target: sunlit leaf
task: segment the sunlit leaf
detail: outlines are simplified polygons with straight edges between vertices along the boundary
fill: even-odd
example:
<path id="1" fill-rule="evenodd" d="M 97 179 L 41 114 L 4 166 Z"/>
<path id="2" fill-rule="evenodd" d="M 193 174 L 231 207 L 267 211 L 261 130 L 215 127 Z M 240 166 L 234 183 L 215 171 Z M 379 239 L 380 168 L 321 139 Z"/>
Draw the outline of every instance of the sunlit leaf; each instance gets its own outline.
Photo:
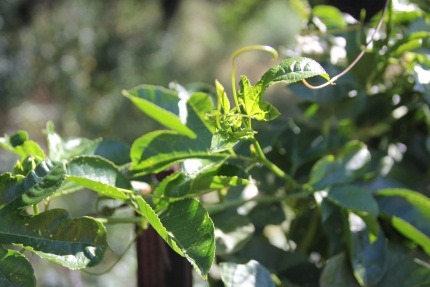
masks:
<path id="1" fill-rule="evenodd" d="M 14 153 L 18 155 L 23 159 L 29 156 L 36 156 L 45 160 L 46 156 L 39 144 L 31 140 L 29 140 L 28 133 L 24 131 L 19 131 L 10 137 L 6 135 L 4 137 L 0 137 L 0 147 L 6 150 Z"/>
<path id="2" fill-rule="evenodd" d="M 191 158 L 215 158 L 222 159 L 228 155 L 222 154 L 209 154 L 212 137 L 212 131 L 208 121 L 205 118 L 206 112 L 212 109 L 212 103 L 209 97 L 205 94 L 193 94 L 188 102 L 190 108 L 188 111 L 188 121 L 187 125 L 197 134 L 197 138 L 192 139 L 175 131 L 165 130 L 160 130 L 146 134 L 134 141 L 131 148 L 130 154 L 133 165 L 131 169 L 137 171 L 141 174 L 152 172 L 159 172 L 176 163 Z"/>
<path id="3" fill-rule="evenodd" d="M 215 253 L 215 243 L 214 226 L 207 212 L 197 200 L 189 198 L 173 202 L 168 207 L 159 217 L 147 203 L 142 198 L 138 197 L 135 201 L 137 205 L 136 211 L 145 217 L 148 221 L 165 241 L 179 254 L 186 257 L 202 277 L 206 278 L 214 259 Z"/>
<path id="4" fill-rule="evenodd" d="M 322 29 L 324 33 L 326 29 L 339 29 L 344 28 L 348 25 L 347 24 L 344 18 L 344 17 L 339 9 L 333 6 L 325 5 L 315 5 L 317 6 L 313 7 L 312 12 L 313 16 L 318 18 L 322 23 L 325 27 L 320 27 L 317 23 L 318 28 Z"/>
<path id="5" fill-rule="evenodd" d="M 47 139 L 49 154 L 49 158 L 56 161 L 69 159 L 74 156 L 85 154 L 90 154 L 94 152 L 100 143 L 102 139 L 95 140 L 91 140 L 84 138 L 73 138 L 63 139 L 60 135 L 55 132 L 55 127 L 52 122 L 48 122 L 46 126 L 45 132 Z"/>
<path id="6" fill-rule="evenodd" d="M 0 244 L 0 286 L 5 287 L 32 287 L 36 286 L 36 281 L 33 269 L 31 265 L 27 259 L 20 253 L 14 250 L 4 249 Z"/>
<path id="7" fill-rule="evenodd" d="M 195 159 L 184 161 L 184 165 L 195 165 L 196 167 L 194 173 L 187 172 L 187 170 L 175 173 L 165 178 L 157 187 L 154 193 L 160 196 L 173 197 L 177 197 L 192 196 L 213 190 L 217 190 L 233 186 L 245 185 L 251 183 L 246 179 L 235 175 L 237 170 L 228 170 L 221 165 L 223 161 L 215 161 Z"/>
<path id="8" fill-rule="evenodd" d="M 288 58 L 278 65 L 270 69 L 264 74 L 260 80 L 255 86 L 260 88 L 262 94 L 269 87 L 275 84 L 282 83 L 289 84 L 293 83 L 312 77 L 316 76 L 320 76 L 327 80 L 330 80 L 330 77 L 321 65 L 315 61 L 311 59 L 303 57 L 295 57 L 291 58 Z"/>
<path id="9" fill-rule="evenodd" d="M 52 162 L 47 160 L 40 163 L 34 170 L 30 171 L 26 177 L 18 182 L 18 179 L 8 174 L 3 175 L 0 177 L 1 181 L 0 186 L 2 186 L 2 190 L 0 190 L 0 208 L 12 203 L 15 208 L 25 207 L 31 205 L 36 204 L 57 191 L 63 183 L 65 179 L 66 171 L 64 162 Z"/>
<path id="10" fill-rule="evenodd" d="M 147 85 L 142 85 L 129 90 L 123 90 L 123 95 L 130 99 L 138 108 L 150 117 L 157 121 L 164 126 L 190 138 L 195 138 L 196 136 L 195 132 L 186 125 L 186 119 L 187 115 L 185 110 L 180 109 L 181 105 L 186 106 L 187 99 L 180 99 L 177 92 L 160 87 Z"/>
<path id="11" fill-rule="evenodd" d="M 220 105 L 223 112 L 224 113 L 228 113 L 230 110 L 230 103 L 224 88 L 219 81 L 215 81 L 216 91 L 217 91 L 218 99 Z"/>
<path id="12" fill-rule="evenodd" d="M 377 197 L 376 197 L 381 213 L 387 216 L 391 217 L 391 225 L 406 237 L 413 241 L 424 249 L 427 254 L 430 254 L 430 199 L 427 197 L 411 190 L 401 189 L 385 189 L 377 192 Z"/>
<path id="13" fill-rule="evenodd" d="M 220 263 L 221 278 L 226 287 L 241 287 L 245 286 L 254 287 L 274 287 L 275 285 L 271 278 L 270 273 L 267 269 L 255 260 L 251 260 L 245 264 L 240 264 L 229 262 Z"/>
<path id="14" fill-rule="evenodd" d="M 240 90 L 238 94 L 238 98 L 239 104 L 244 108 L 245 114 L 249 116 L 254 119 L 259 120 L 269 121 L 274 119 L 280 115 L 279 111 L 274 107 L 268 103 L 262 100 L 263 93 L 262 86 L 257 85 L 254 87 L 252 86 L 246 76 L 242 76 L 240 84 Z"/>
<path id="15" fill-rule="evenodd" d="M 131 190 L 131 185 L 129 182 L 117 167 L 111 162 L 99 156 L 79 156 L 71 159 L 67 164 L 67 180 L 71 181 L 82 186 L 95 191 L 102 195 L 113 198 L 123 200 L 127 199 L 128 197 L 124 191 Z"/>

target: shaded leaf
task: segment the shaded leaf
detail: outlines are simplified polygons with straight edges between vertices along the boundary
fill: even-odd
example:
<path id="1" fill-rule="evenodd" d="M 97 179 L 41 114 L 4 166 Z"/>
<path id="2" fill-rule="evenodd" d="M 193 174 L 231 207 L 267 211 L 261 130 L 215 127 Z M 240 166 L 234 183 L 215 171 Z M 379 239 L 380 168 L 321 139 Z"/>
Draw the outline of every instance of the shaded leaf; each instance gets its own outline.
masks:
<path id="1" fill-rule="evenodd" d="M 349 185 L 343 185 L 339 186 L 334 186 L 329 189 L 327 197 L 334 203 L 352 211 L 366 214 L 376 218 L 379 212 L 377 203 L 369 191 L 365 188 L 357 186 Z"/>
<path id="2" fill-rule="evenodd" d="M 60 264 L 71 269 L 79 269 L 94 266 L 101 262 L 107 248 L 106 231 L 103 225 L 94 219 L 86 217 L 80 218 L 72 218 L 67 211 L 59 209 L 54 209 L 32 216 L 21 216 L 19 212 L 11 213 L 0 212 L 0 243 L 5 244 L 18 244 L 44 258 Z"/>
<path id="3" fill-rule="evenodd" d="M 321 287 L 359 287 L 359 285 L 355 279 L 348 264 L 347 257 L 344 252 L 336 255 L 329 259 L 322 273 L 320 279 L 320 283 L 319 281 Z"/>
<path id="4" fill-rule="evenodd" d="M 344 184 L 352 182 L 363 175 L 370 160 L 370 153 L 365 144 L 357 141 L 351 141 L 344 146 L 336 156 L 332 155 L 329 155 L 322 158 L 313 166 L 310 177 L 309 184 L 313 185 L 314 189 L 318 190 L 336 184 Z"/>
<path id="5" fill-rule="evenodd" d="M 111 162 L 99 156 L 79 156 L 71 159 L 67 164 L 67 178 L 68 180 L 87 188 L 95 191 L 102 195 L 120 200 L 124 200 L 128 199 L 127 192 L 131 189 L 131 185 L 129 182 L 117 167 Z"/>
<path id="6" fill-rule="evenodd" d="M 386 239 L 381 230 L 378 234 L 376 238 L 374 238 L 375 236 L 369 232 L 361 218 L 351 212 L 349 218 L 350 238 L 349 242 L 350 254 L 350 260 L 353 270 L 354 275 L 361 286 L 378 286 L 376 285 L 385 274 L 388 265 L 387 244 Z"/>
<path id="7" fill-rule="evenodd" d="M 13 250 L 5 249 L 0 245 L 0 286 L 5 287 L 31 287 L 36 286 L 36 281 L 33 269 L 31 265 L 26 258 L 22 254 L 18 252 Z"/>
<path id="8" fill-rule="evenodd" d="M 251 260 L 245 264 L 238 264 L 230 262 L 225 262 L 220 264 L 220 268 L 221 276 L 222 280 L 226 287 L 274 287 L 275 285 L 270 275 L 270 272 L 263 266 L 255 260 Z"/>
<path id="9" fill-rule="evenodd" d="M 122 94 L 128 98 L 142 111 L 150 117 L 157 121 L 164 126 L 190 138 L 195 138 L 196 136 L 195 132 L 186 125 L 186 116 L 187 118 L 186 110 L 181 111 L 180 106 L 181 101 L 186 105 L 186 99 L 180 99 L 177 92 L 160 87 L 147 85 L 142 85 L 129 90 L 123 90 Z"/>
<path id="10" fill-rule="evenodd" d="M 94 152 L 94 154 L 105 158 L 111 161 L 116 165 L 122 165 L 126 164 L 130 162 L 130 146 L 121 141 L 111 140 L 102 140 L 98 145 Z"/>

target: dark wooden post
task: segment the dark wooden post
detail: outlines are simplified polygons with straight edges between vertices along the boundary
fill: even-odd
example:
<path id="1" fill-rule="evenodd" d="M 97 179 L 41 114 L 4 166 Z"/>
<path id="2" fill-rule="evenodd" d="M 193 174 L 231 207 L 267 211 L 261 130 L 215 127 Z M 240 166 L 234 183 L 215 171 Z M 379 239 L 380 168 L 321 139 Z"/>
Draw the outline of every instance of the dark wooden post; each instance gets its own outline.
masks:
<path id="1" fill-rule="evenodd" d="M 139 235 L 136 242 L 137 270 L 137 287 L 192 287 L 192 268 L 190 263 L 183 257 L 174 252 L 152 227 L 143 231 L 138 225 L 135 232 Z M 174 171 L 177 167 L 171 169 L 154 175 L 154 179 L 159 182 Z"/>
<path id="2" fill-rule="evenodd" d="M 180 256 L 170 248 L 152 227 L 150 227 L 145 231 L 138 230 L 136 231 L 142 233 L 139 235 L 136 242 L 137 260 L 137 287 L 192 287 L 192 268 L 190 263 L 184 258 Z"/>

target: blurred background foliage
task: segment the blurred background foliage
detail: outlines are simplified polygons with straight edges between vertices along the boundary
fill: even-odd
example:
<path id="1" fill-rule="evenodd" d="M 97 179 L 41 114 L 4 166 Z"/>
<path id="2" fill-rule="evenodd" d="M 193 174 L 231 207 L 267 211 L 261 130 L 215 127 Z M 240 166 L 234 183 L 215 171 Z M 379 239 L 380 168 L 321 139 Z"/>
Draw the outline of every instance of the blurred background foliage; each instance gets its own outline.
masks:
<path id="1" fill-rule="evenodd" d="M 128 88 L 144 83 L 163 85 L 175 80 L 183 84 L 193 82 L 212 83 L 215 77 L 228 83 L 230 65 L 229 56 L 233 50 L 247 44 L 263 43 L 275 46 L 294 44 L 296 35 L 303 26 L 305 19 L 294 11 L 289 1 L 198 1 L 194 0 L 174 1 L 135 0 L 119 1 L 50 1 L 5 0 L 0 2 L 0 99 L 2 115 L 1 133 L 24 129 L 36 136 L 48 120 L 54 120 L 57 124 L 57 129 L 65 135 L 99 136 L 119 138 L 130 141 L 137 135 L 152 128 L 120 94 L 121 89 Z M 251 65 L 259 65 L 258 60 Z M 247 71 L 252 67 L 248 64 Z M 262 62 L 268 61 L 263 57 Z M 253 71 L 260 72 L 253 67 Z"/>
<path id="2" fill-rule="evenodd" d="M 172 80 L 184 85 L 198 82 L 203 87 L 217 79 L 229 90 L 231 64 L 230 56 L 233 51 L 246 45 L 259 44 L 271 45 L 281 52 L 282 56 L 308 56 L 322 63 L 330 75 L 334 75 L 356 56 L 366 35 L 360 24 L 350 17 L 327 15 L 327 9 L 311 13 L 310 6 L 331 3 L 358 19 L 375 24 L 373 17 L 386 1 L 225 0 L 128 0 L 124 1 L 82 0 L 1 0 L 0 5 L 0 134 L 12 134 L 19 129 L 29 131 L 31 139 L 44 143 L 43 129 L 49 119 L 55 122 L 57 131 L 65 137 L 71 136 L 115 138 L 129 143 L 137 137 L 157 127 L 155 123 L 143 115 L 120 95 L 121 91 L 141 84 L 168 85 Z M 261 142 L 273 147 L 272 156 L 275 162 L 295 175 L 307 177 L 311 166 L 317 158 L 341 145 L 347 139 L 360 139 L 393 162 L 404 156 L 402 165 L 392 170 L 386 162 L 389 178 L 428 194 L 429 115 L 430 89 L 427 80 L 430 65 L 429 44 L 403 51 L 393 50 L 391 55 L 378 52 L 387 44 L 384 34 L 374 44 L 376 49 L 370 51 L 353 71 L 341 79 L 334 88 L 311 92 L 298 84 L 282 92 L 282 96 L 270 99 L 282 113 L 281 119 L 270 124 L 272 128 L 261 132 Z M 35 266 L 40 286 L 132 286 L 135 267 L 134 252 L 132 248 L 112 271 L 102 276 L 92 276 L 58 267 L 45 262 Z M 430 25 L 423 11 L 429 11 L 429 2 L 425 0 L 399 1 L 395 3 L 414 2 L 419 9 L 397 11 L 392 20 L 392 34 L 402 39 L 417 31 L 429 31 Z M 271 64 L 269 56 L 257 52 L 241 56 L 237 68 L 238 74 L 247 74 L 253 83 Z M 125 243 L 134 240 L 133 227 L 116 227 L 109 231 L 112 250 L 98 271 L 107 269 L 124 249 Z M 78 193 L 59 203 L 76 216 L 85 215 L 93 208 L 88 197 Z M 299 231 L 308 227 L 309 219 L 298 216 L 292 227 Z M 324 34 L 324 29 L 342 29 L 340 33 Z M 9 170 L 11 166 L 0 166 L 0 172 Z M 369 8 L 365 15 L 360 11 L 366 4 Z M 309 148 L 309 140 L 321 150 Z M 0 151 L 0 163 L 8 162 Z M 398 61 L 392 61 L 397 56 L 402 58 Z"/>

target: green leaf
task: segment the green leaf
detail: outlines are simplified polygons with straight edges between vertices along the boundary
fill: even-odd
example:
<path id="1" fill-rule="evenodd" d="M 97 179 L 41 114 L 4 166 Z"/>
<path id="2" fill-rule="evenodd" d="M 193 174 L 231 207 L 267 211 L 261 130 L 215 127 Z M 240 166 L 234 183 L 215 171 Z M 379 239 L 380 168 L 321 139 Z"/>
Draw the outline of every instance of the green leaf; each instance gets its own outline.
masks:
<path id="1" fill-rule="evenodd" d="M 169 167 L 178 162 L 191 158 L 222 159 L 228 157 L 228 154 L 209 154 L 210 142 L 200 142 L 199 139 L 193 140 L 174 131 L 161 130 L 146 134 L 135 141 L 131 148 L 131 157 L 133 164 L 131 169 L 139 171 L 142 174 L 153 172 L 159 172 Z"/>
<path id="2" fill-rule="evenodd" d="M 411 33 L 404 38 L 395 42 L 395 44 L 389 47 L 385 53 L 385 58 L 392 57 L 397 58 L 401 56 L 403 54 L 408 51 L 411 51 L 422 47 L 425 42 L 430 40 L 430 32 L 420 31 L 416 32 Z"/>
<path id="3" fill-rule="evenodd" d="M 430 271 L 426 263 L 418 259 L 409 257 L 408 255 L 402 252 L 390 248 L 387 253 L 387 270 L 384 277 L 382 279 L 378 284 L 372 286 L 385 287 L 401 286 L 416 287 L 422 287 L 430 285 Z M 359 286 L 350 270 L 345 253 L 341 253 L 331 258 L 330 258 L 322 273 L 320 280 L 320 287 L 357 287 Z"/>
<path id="4" fill-rule="evenodd" d="M 330 77 L 321 65 L 315 61 L 311 59 L 303 57 L 293 57 L 285 60 L 280 64 L 270 69 L 264 74 L 260 80 L 256 85 L 256 88 L 259 87 L 261 95 L 269 87 L 275 84 L 282 83 L 289 84 L 293 83 L 312 77 L 316 76 L 320 76 L 329 81 Z"/>
<path id="5" fill-rule="evenodd" d="M 224 88 L 220 82 L 216 80 L 215 83 L 215 85 L 218 97 L 218 101 L 223 113 L 228 113 L 230 110 L 230 103 Z"/>
<path id="6" fill-rule="evenodd" d="M 239 104 L 244 108 L 245 114 L 257 120 L 263 121 L 269 121 L 274 119 L 280 115 L 279 111 L 274 107 L 268 103 L 261 100 L 264 92 L 261 86 L 257 85 L 254 87 L 252 86 L 246 76 L 242 76 L 240 84 L 240 90 L 238 94 L 238 98 Z"/>
<path id="7" fill-rule="evenodd" d="M 255 287 L 276 287 L 272 279 L 269 271 L 263 266 L 255 260 L 251 260 L 245 264 L 238 264 L 230 262 L 221 263 L 220 266 L 221 278 L 226 287 L 240 287 L 244 286 Z"/>
<path id="8" fill-rule="evenodd" d="M 422 194 L 406 189 L 384 189 L 378 191 L 376 199 L 379 205 L 380 212 L 384 215 L 391 217 L 391 223 L 400 233 L 422 247 L 427 254 L 430 254 L 430 199 Z"/>
<path id="9" fill-rule="evenodd" d="M 185 124 L 187 115 L 186 109 L 180 109 L 180 103 L 186 104 L 187 99 L 180 99 L 177 92 L 160 87 L 147 85 L 142 85 L 129 90 L 123 90 L 123 95 L 130 99 L 138 108 L 150 117 L 157 121 L 164 126 L 190 138 L 196 138 L 196 133 Z"/>
<path id="10" fill-rule="evenodd" d="M 340 29 L 344 28 L 348 25 L 347 24 L 340 10 L 333 6 L 325 5 L 315 5 L 317 6 L 313 7 L 312 12 L 313 16 L 318 18 L 325 26 L 326 29 Z M 320 29 L 323 27 L 319 27 Z"/>
<path id="11" fill-rule="evenodd" d="M 12 203 L 14 208 L 24 207 L 38 203 L 58 190 L 65 180 L 66 171 L 64 162 L 52 162 L 49 160 L 41 162 L 34 170 L 30 171 L 26 177 L 18 182 L 18 178 L 14 177 L 9 174 L 5 174 L 0 177 L 0 185 L 2 188 L 0 195 L 0 209 Z"/>
<path id="12" fill-rule="evenodd" d="M 105 158 L 111 161 L 116 165 L 122 165 L 126 164 L 130 162 L 130 146 L 124 142 L 113 140 L 102 140 L 98 145 L 94 152 L 94 154 Z"/>
<path id="13" fill-rule="evenodd" d="M 365 144 L 357 141 L 351 141 L 344 146 L 336 156 L 332 155 L 329 155 L 322 158 L 313 166 L 310 177 L 309 184 L 313 185 L 314 189 L 319 190 L 335 184 L 344 184 L 352 182 L 364 174 L 370 160 L 370 153 Z"/>
<path id="14" fill-rule="evenodd" d="M 350 212 L 349 218 L 350 240 L 349 238 L 350 260 L 353 270 L 354 275 L 361 286 L 377 286 L 377 284 L 385 274 L 388 263 L 388 252 L 386 239 L 381 230 L 376 237 L 368 231 L 365 224 L 361 218 Z"/>
<path id="15" fill-rule="evenodd" d="M 22 254 L 17 251 L 5 249 L 0 245 L 0 286 L 5 287 L 31 287 L 36 286 L 36 280 L 33 269 L 31 265 L 27 259 Z"/>
<path id="16" fill-rule="evenodd" d="M 56 133 L 54 124 L 52 122 L 48 122 L 46 126 L 45 132 L 47 139 L 49 154 L 49 159 L 57 161 L 66 160 L 75 156 L 94 153 L 101 141 L 101 139 L 95 140 L 91 140 L 84 138 L 76 138 L 62 139 L 61 136 Z"/>
<path id="17" fill-rule="evenodd" d="M 221 165 L 223 161 L 217 160 L 218 161 L 195 159 L 188 159 L 183 163 L 184 168 L 183 171 L 175 173 L 167 177 L 159 184 L 154 192 L 157 196 L 174 197 L 180 197 L 198 195 L 213 190 L 217 190 L 233 186 L 245 185 L 250 183 L 247 179 L 241 178 L 235 175 L 236 169 L 228 170 Z M 191 167 L 193 170 L 190 171 Z"/>
<path id="18" fill-rule="evenodd" d="M 214 225 L 208 214 L 199 201 L 195 199 L 188 198 L 171 203 L 165 212 L 160 216 L 160 220 L 180 247 L 186 257 L 192 264 L 199 274 L 204 278 L 207 276 L 213 262 L 215 254 L 215 244 Z"/>
<path id="19" fill-rule="evenodd" d="M 359 287 L 359 285 L 356 281 L 351 271 L 347 261 L 347 257 L 344 252 L 339 254 L 329 259 L 322 273 L 320 279 L 320 283 L 319 281 L 321 287 Z"/>
<path id="20" fill-rule="evenodd" d="M 208 121 L 204 118 L 207 112 L 213 109 L 212 102 L 207 94 L 201 94 L 197 93 L 192 95 L 187 104 L 189 105 L 187 124 L 197 135 L 197 139 L 192 139 L 175 131 L 165 130 L 160 130 L 146 134 L 136 140 L 132 145 L 130 153 L 132 164 L 131 169 L 139 172 L 139 174 L 144 174 L 152 172 L 159 172 L 178 162 L 191 158 L 208 158 L 221 159 L 227 157 L 227 154 L 209 154 L 212 137 L 212 131 Z"/>
<path id="21" fill-rule="evenodd" d="M 388 254 L 388 262 L 387 271 L 383 279 L 375 286 L 382 287 L 405 286 L 412 287 L 419 287 L 430 286 L 430 270 L 427 263 L 417 258 L 410 257 L 404 252 L 390 248 Z"/>
<path id="22" fill-rule="evenodd" d="M 0 137 L 0 147 L 6 150 L 14 153 L 18 155 L 23 159 L 30 156 L 36 156 L 40 158 L 45 159 L 46 155 L 40 146 L 36 142 L 29 140 L 27 132 L 23 131 L 19 131 L 11 136 Z"/>
<path id="23" fill-rule="evenodd" d="M 136 211 L 145 217 L 151 225 L 166 242 L 179 254 L 186 257 L 202 277 L 206 278 L 214 259 L 215 253 L 215 240 L 213 223 L 208 214 L 199 201 L 190 198 L 172 202 L 165 211 L 158 217 L 154 211 L 140 196 L 134 199 Z"/>
<path id="24" fill-rule="evenodd" d="M 131 185 L 129 182 L 117 167 L 111 162 L 99 156 L 79 156 L 71 159 L 67 164 L 67 179 L 82 186 L 95 191 L 102 195 L 116 199 L 123 200 L 128 199 L 127 191 L 131 189 Z"/>
<path id="25" fill-rule="evenodd" d="M 21 216 L 18 211 L 5 213 L 4 209 L 0 211 L 0 243 L 5 244 L 15 244 L 20 245 L 44 258 L 60 264 L 71 269 L 79 269 L 94 266 L 101 262 L 107 248 L 106 231 L 102 224 L 95 220 L 87 217 L 79 218 L 72 218 L 66 210 L 56 209 L 46 211 L 37 215 L 29 216 Z"/>
<path id="26" fill-rule="evenodd" d="M 376 218 L 379 212 L 378 205 L 376 201 L 371 194 L 366 188 L 357 186 L 349 185 L 342 185 L 338 186 L 334 186 L 329 189 L 327 198 L 336 204 L 343 207 L 356 213 L 364 213 L 365 215 L 369 215 Z"/>

